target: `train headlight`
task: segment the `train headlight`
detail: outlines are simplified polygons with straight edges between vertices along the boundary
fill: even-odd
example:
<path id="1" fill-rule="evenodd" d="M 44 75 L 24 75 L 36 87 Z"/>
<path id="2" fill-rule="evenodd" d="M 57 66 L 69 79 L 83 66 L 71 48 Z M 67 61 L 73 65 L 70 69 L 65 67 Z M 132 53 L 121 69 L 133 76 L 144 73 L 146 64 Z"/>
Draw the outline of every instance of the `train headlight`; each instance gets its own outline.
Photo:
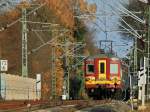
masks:
<path id="1" fill-rule="evenodd" d="M 85 80 L 85 81 L 89 81 L 91 79 L 87 77 Z"/>
<path id="2" fill-rule="evenodd" d="M 94 81 L 95 81 L 95 77 L 91 77 L 91 80 Z"/>
<path id="3" fill-rule="evenodd" d="M 84 80 L 89 81 L 95 81 L 95 77 L 86 77 L 86 79 Z"/>
<path id="4" fill-rule="evenodd" d="M 117 82 L 118 80 L 118 78 L 116 77 L 112 77 L 110 78 L 113 82 Z"/>

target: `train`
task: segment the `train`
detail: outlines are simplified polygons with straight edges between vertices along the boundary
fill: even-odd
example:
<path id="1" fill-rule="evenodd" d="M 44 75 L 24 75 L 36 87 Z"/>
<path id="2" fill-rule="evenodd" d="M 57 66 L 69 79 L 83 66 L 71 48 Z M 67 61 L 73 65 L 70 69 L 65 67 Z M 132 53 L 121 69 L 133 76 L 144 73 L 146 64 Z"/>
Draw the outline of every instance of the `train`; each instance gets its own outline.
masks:
<path id="1" fill-rule="evenodd" d="M 123 66 L 122 61 L 117 57 L 112 55 L 108 55 L 100 54 L 102 55 L 93 56 L 89 57 L 84 60 L 84 66 L 85 84 L 85 88 L 88 96 L 93 98 L 96 99 L 111 98 L 120 99 L 124 99 L 122 98 L 128 99 L 125 97 L 129 96 L 129 89 L 128 85 L 130 84 L 127 84 L 129 79 L 127 73 L 127 67 Z"/>

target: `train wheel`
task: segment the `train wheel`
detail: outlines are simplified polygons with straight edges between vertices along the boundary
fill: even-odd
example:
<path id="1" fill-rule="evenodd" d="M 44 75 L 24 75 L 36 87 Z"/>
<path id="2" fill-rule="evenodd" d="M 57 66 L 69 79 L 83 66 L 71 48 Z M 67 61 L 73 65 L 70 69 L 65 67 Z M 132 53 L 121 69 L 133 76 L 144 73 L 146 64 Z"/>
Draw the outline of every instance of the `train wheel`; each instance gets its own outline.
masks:
<path id="1" fill-rule="evenodd" d="M 118 100 L 122 100 L 122 95 L 123 91 L 120 89 L 116 89 L 114 95 L 115 93 L 115 99 Z"/>

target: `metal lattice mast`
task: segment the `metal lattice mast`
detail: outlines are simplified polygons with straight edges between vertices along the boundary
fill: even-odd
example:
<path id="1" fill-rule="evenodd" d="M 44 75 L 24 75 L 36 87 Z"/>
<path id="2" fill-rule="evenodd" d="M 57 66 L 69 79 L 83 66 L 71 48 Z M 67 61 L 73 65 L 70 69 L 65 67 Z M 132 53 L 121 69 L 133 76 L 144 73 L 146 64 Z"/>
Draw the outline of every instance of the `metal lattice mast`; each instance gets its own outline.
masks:
<path id="1" fill-rule="evenodd" d="M 80 57 L 83 57 L 78 54 L 73 54 L 78 50 L 80 49 L 85 45 L 81 43 L 73 43 L 68 40 L 66 36 L 64 39 L 64 43 L 62 45 L 63 53 L 64 53 L 62 57 L 64 60 L 64 64 L 63 62 L 64 66 L 64 75 L 63 90 L 63 95 L 65 95 L 67 100 L 68 99 L 70 98 L 70 69 L 71 65 L 70 58 L 74 58 L 75 60 Z M 78 64 L 75 65 L 73 66 L 77 68 Z"/>
<path id="2" fill-rule="evenodd" d="M 61 41 L 62 39 L 63 43 L 58 42 L 58 40 L 59 36 L 57 39 L 58 32 L 54 34 L 53 35 L 54 40 L 49 43 L 52 47 L 52 54 L 51 63 L 52 61 L 51 68 L 51 91 L 52 89 L 51 93 L 51 97 L 52 99 L 56 99 L 57 97 L 56 88 L 57 90 L 56 85 L 57 82 L 56 77 L 56 60 L 59 59 L 63 59 L 64 70 L 63 83 L 63 94 L 65 97 L 65 99 L 69 99 L 70 97 L 70 92 L 69 94 L 70 88 L 70 80 L 69 82 L 70 78 L 70 58 L 78 57 L 82 57 L 78 54 L 79 55 L 74 55 L 74 50 L 78 50 L 82 48 L 82 46 L 85 46 L 85 44 L 79 43 L 73 43 L 70 41 L 69 40 L 66 36 L 66 35 L 61 36 Z M 56 57 L 56 48 L 60 48 L 63 52 L 63 54 L 58 57 Z M 79 65 L 74 65 L 77 66 Z"/>
<path id="3" fill-rule="evenodd" d="M 26 8 L 23 7 L 22 10 L 22 21 L 21 19 L 22 25 L 22 76 L 24 77 L 28 77 L 28 55 L 27 54 L 28 50 L 26 49 L 28 49 L 27 44 L 27 21 L 26 23 L 27 19 L 27 15 Z"/>
<path id="4" fill-rule="evenodd" d="M 69 62 L 68 57 L 69 59 L 68 54 L 68 50 L 69 52 L 68 46 L 69 48 L 68 43 L 68 42 L 65 36 L 64 41 L 64 54 L 65 52 L 64 57 L 64 77 L 63 90 L 63 94 L 67 96 L 66 97 L 68 100 L 70 96 L 69 91 L 69 86 L 70 88 L 69 84 L 70 86 L 69 82 L 70 84 L 69 79 L 70 78 L 69 71 Z"/>
<path id="5" fill-rule="evenodd" d="M 147 101 L 148 100 L 150 99 L 150 5 L 148 8 L 148 31 L 147 44 L 148 42 L 147 46 L 148 46 L 146 50 L 148 59 L 148 63 L 147 74 L 147 89 L 146 87 L 147 92 L 146 93 L 148 97 L 149 96 L 148 98 L 147 96 Z"/>
<path id="6" fill-rule="evenodd" d="M 52 58 L 51 63 L 52 61 L 51 68 L 51 75 L 52 73 L 51 77 L 52 75 L 51 82 L 51 94 L 53 99 L 56 99 L 56 75 L 55 70 L 56 68 L 55 63 L 56 59 L 55 55 L 56 57 L 55 52 L 55 47 L 53 44 L 52 49 L 52 56 L 51 60 Z"/>
<path id="7" fill-rule="evenodd" d="M 52 99 L 56 99 L 57 95 L 56 90 L 56 49 L 57 45 L 56 47 L 57 38 L 54 37 L 57 36 L 58 32 L 56 31 L 57 32 L 52 32 L 52 37 L 55 38 L 51 45 L 52 45 L 52 50 L 51 48 L 52 52 L 52 53 L 51 57 L 52 56 L 51 60 L 52 58 L 51 63 L 52 61 L 51 66 L 51 93 Z M 55 27 L 54 29 L 56 29 Z"/>
<path id="8" fill-rule="evenodd" d="M 137 77 L 137 38 L 135 38 L 134 41 L 134 76 Z"/>

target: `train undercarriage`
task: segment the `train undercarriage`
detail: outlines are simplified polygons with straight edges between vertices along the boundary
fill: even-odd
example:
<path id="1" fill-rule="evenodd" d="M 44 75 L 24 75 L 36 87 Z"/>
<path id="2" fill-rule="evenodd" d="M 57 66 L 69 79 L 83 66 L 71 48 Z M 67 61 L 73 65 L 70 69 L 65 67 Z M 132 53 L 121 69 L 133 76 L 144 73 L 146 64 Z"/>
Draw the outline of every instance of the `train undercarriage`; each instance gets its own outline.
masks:
<path id="1" fill-rule="evenodd" d="M 130 90 L 128 89 L 114 88 L 106 88 L 98 86 L 100 87 L 96 88 L 90 88 L 86 89 L 86 91 L 89 97 L 95 100 L 109 99 L 122 100 L 128 100 L 129 98 Z"/>

